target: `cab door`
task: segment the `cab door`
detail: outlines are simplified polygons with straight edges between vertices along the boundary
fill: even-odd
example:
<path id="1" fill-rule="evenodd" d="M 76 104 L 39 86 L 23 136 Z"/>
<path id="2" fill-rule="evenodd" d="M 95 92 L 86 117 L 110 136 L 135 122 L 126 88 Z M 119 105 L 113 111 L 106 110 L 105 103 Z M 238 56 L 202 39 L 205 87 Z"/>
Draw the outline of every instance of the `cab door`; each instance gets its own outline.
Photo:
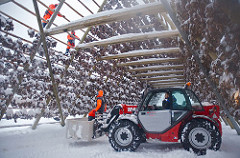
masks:
<path id="1" fill-rule="evenodd" d="M 172 112 L 171 110 L 172 114 L 172 125 L 174 125 L 174 124 L 179 122 L 185 115 L 187 115 L 188 111 L 189 113 L 191 109 L 191 107 L 188 100 L 184 90 L 178 89 L 176 89 L 172 91 Z"/>
<path id="2" fill-rule="evenodd" d="M 144 130 L 151 133 L 162 133 L 166 130 L 171 126 L 171 110 L 169 109 L 164 109 L 162 103 L 165 98 L 165 91 L 161 91 L 157 92 L 151 92 L 147 95 L 145 100 L 144 100 L 143 104 L 140 108 L 138 114 L 138 119 Z"/>

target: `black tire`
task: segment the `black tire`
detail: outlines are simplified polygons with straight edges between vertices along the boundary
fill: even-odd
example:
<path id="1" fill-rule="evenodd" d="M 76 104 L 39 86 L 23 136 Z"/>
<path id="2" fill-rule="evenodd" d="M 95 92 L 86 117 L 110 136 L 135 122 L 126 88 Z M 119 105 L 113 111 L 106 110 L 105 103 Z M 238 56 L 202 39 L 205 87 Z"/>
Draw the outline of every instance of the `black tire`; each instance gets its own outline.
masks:
<path id="1" fill-rule="evenodd" d="M 127 120 L 120 120 L 112 123 L 109 129 L 109 133 L 108 138 L 109 136 L 109 141 L 112 147 L 117 151 L 134 151 L 137 149 L 141 142 L 141 133 L 137 125 Z"/>
<path id="2" fill-rule="evenodd" d="M 218 128 L 211 123 L 211 122 L 204 120 L 192 120 L 192 121 L 186 124 L 186 125 L 183 129 L 181 135 L 181 142 L 184 148 L 185 149 L 189 151 L 191 149 L 198 155 L 205 155 L 207 149 L 215 150 L 219 150 L 219 149 L 221 145 L 221 135 Z"/>

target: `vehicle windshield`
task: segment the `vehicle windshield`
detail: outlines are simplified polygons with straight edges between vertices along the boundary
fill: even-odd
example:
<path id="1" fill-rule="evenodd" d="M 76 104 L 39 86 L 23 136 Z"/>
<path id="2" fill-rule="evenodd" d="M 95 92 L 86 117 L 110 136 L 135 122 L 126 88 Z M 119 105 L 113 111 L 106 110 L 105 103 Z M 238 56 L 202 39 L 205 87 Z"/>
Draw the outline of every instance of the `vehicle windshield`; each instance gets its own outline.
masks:
<path id="1" fill-rule="evenodd" d="M 138 110 L 143 110 L 145 106 L 146 108 L 147 104 L 147 103 L 152 94 L 152 92 L 149 92 L 145 98 L 143 102 L 143 106 L 142 104 L 141 109 Z M 140 107 L 140 106 L 139 105 L 139 107 Z"/>
<path id="2" fill-rule="evenodd" d="M 202 105 L 197 96 L 190 90 L 186 90 L 187 97 L 188 97 L 192 107 L 192 110 L 197 111 L 202 111 L 203 109 Z"/>

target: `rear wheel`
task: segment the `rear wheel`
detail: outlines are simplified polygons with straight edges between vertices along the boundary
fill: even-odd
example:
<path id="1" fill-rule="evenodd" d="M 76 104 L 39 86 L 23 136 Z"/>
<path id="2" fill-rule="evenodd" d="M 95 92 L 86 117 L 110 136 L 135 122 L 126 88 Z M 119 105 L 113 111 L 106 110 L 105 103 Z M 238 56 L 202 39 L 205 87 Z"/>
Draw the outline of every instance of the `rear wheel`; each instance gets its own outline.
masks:
<path id="1" fill-rule="evenodd" d="M 120 120 L 112 123 L 109 129 L 109 133 L 108 138 L 109 136 L 109 141 L 112 147 L 117 151 L 133 151 L 137 149 L 141 142 L 141 138 L 140 131 L 137 126 L 133 123 L 127 120 Z"/>
<path id="2" fill-rule="evenodd" d="M 219 131 L 211 122 L 204 120 L 192 120 L 191 122 L 187 123 L 183 130 L 181 134 L 181 140 L 183 147 L 187 150 L 188 150 L 192 149 L 195 153 L 199 155 L 203 155 L 206 154 L 206 149 L 218 150 L 220 148 L 221 144 L 221 135 Z"/>

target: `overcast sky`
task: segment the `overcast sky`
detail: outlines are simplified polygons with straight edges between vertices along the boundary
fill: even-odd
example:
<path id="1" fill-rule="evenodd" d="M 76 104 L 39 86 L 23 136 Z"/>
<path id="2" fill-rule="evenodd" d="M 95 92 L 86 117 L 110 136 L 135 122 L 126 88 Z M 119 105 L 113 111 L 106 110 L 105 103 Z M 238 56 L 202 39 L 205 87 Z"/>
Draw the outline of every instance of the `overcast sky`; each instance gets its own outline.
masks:
<path id="1" fill-rule="evenodd" d="M 0 6 L 0 10 L 5 13 L 17 19 L 34 28 L 37 30 L 39 30 L 36 17 L 24 10 L 18 6 L 11 2 L 1 5 Z M 14 21 L 13 20 L 14 25 L 14 29 L 13 33 L 19 36 L 29 40 L 32 41 L 27 32 L 28 28 Z M 64 15 L 71 21 L 73 21 L 81 18 L 81 17 L 65 4 L 61 8 L 60 12 Z M 83 15 L 86 16 L 91 14 L 87 9 L 80 4 L 78 0 L 66 0 L 65 2 L 69 4 L 76 10 Z M 82 2 L 86 5 L 95 13 L 98 11 L 99 7 L 91 0 L 81 0 L 81 2 Z M 17 2 L 23 5 L 35 13 L 32 0 L 14 0 Z M 54 22 L 55 24 L 60 25 L 68 23 L 64 18 L 60 17 L 57 16 L 57 17 Z M 68 34 L 64 33 L 63 34 L 55 35 L 55 37 L 67 43 L 67 35 Z M 64 45 L 58 42 L 58 46 L 57 46 L 56 50 L 60 51 L 65 52 L 66 48 L 66 45 Z M 40 0 L 47 5 L 58 3 L 58 0 Z M 40 12 L 42 18 L 46 9 L 46 8 L 39 3 L 38 2 L 38 5 Z M 80 31 L 76 31 L 76 35 L 80 37 L 81 38 L 84 32 Z M 104 0 L 95 0 L 100 6 Z M 52 27 L 56 27 L 54 26 L 52 25 Z M 78 43 L 77 40 L 76 43 Z"/>

